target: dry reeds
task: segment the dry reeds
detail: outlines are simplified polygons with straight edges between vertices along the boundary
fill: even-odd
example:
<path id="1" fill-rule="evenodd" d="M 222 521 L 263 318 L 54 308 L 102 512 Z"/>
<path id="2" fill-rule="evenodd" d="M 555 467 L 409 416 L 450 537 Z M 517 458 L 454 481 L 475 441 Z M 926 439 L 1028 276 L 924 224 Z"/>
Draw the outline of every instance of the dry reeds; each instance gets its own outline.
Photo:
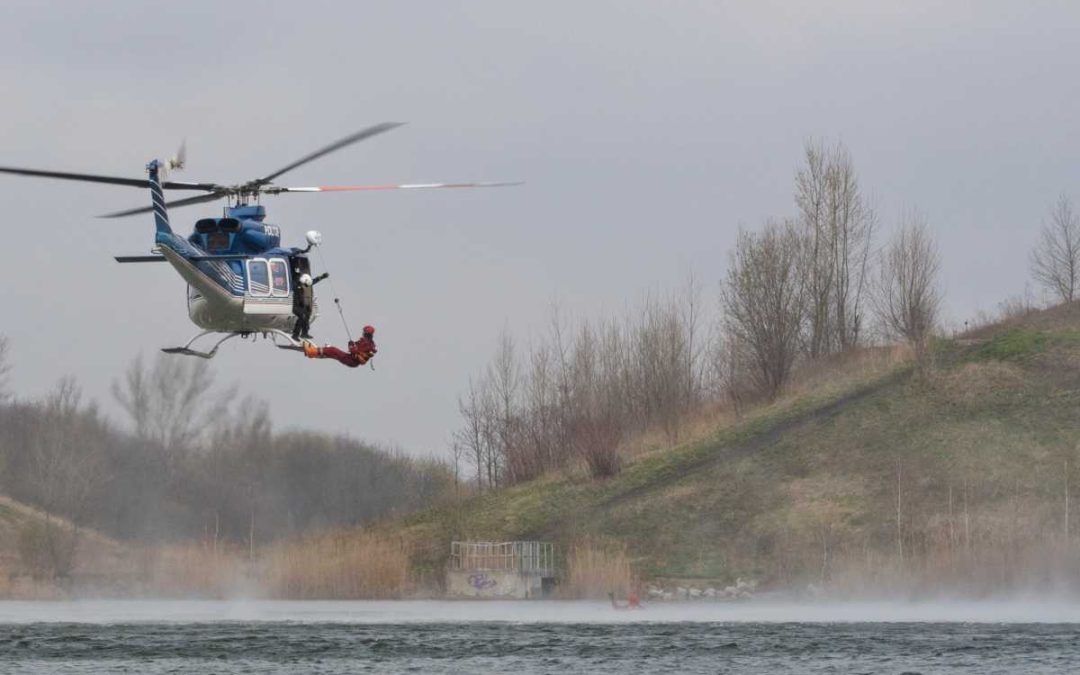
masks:
<path id="1" fill-rule="evenodd" d="M 12 598 L 13 582 L 14 575 L 6 569 L 4 565 L 0 562 L 0 598 Z"/>
<path id="2" fill-rule="evenodd" d="M 230 548 L 202 541 L 164 545 L 143 549 L 139 562 L 145 591 L 149 595 L 167 597 L 191 596 L 220 598 L 243 591 L 247 585 L 247 566 L 239 548 Z"/>
<path id="3" fill-rule="evenodd" d="M 400 538 L 358 530 L 329 532 L 279 544 L 267 551 L 261 566 L 261 591 L 271 597 L 291 599 L 381 599 L 405 597 L 411 590 L 408 548 Z"/>
<path id="4" fill-rule="evenodd" d="M 29 576 L 14 574 L 0 566 L 0 600 L 21 600 L 25 601 L 60 600 L 68 596 L 54 581 L 33 579 Z"/>
<path id="5" fill-rule="evenodd" d="M 569 548 L 567 558 L 565 579 L 559 589 L 560 596 L 567 598 L 606 598 L 610 592 L 622 597 L 635 587 L 635 581 L 625 544 L 603 545 L 590 539 L 583 539 Z"/>
<path id="6" fill-rule="evenodd" d="M 688 413 L 679 421 L 679 442 L 684 445 L 699 442 L 714 435 L 718 429 L 729 426 L 737 421 L 737 417 L 732 406 L 727 401 L 717 402 L 707 402 L 699 408 Z M 624 459 L 632 459 L 655 452 L 669 450 L 672 446 L 668 433 L 662 427 L 654 426 L 639 433 L 631 435 L 620 444 L 620 453 Z"/>

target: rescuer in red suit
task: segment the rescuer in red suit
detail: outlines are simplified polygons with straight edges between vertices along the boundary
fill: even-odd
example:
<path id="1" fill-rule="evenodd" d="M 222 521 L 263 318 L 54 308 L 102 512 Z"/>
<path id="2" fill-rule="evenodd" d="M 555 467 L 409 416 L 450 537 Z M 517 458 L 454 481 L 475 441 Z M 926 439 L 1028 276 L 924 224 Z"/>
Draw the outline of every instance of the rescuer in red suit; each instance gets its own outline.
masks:
<path id="1" fill-rule="evenodd" d="M 328 346 L 320 348 L 307 341 L 303 343 L 305 355 L 309 358 L 332 358 L 349 367 L 354 368 L 366 364 L 378 352 L 373 337 L 375 330 L 373 326 L 368 325 L 363 328 L 362 337 L 358 340 L 349 342 L 347 352 L 332 346 Z"/>

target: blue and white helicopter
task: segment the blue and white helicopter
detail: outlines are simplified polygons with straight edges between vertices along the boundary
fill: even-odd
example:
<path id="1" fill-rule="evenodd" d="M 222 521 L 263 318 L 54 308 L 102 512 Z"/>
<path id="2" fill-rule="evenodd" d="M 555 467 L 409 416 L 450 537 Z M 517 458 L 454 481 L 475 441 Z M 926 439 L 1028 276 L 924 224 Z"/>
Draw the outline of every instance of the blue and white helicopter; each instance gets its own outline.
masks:
<path id="1" fill-rule="evenodd" d="M 147 166 L 148 179 L 141 179 L 7 167 L 0 167 L 0 173 L 150 188 L 152 205 L 108 214 L 102 217 L 115 218 L 153 212 L 156 228 L 155 245 L 151 256 L 116 256 L 119 263 L 168 262 L 188 284 L 187 301 L 189 318 L 202 330 L 182 346 L 161 351 L 212 359 L 222 343 L 236 336 L 249 337 L 260 335 L 287 349 L 302 349 L 300 339 L 317 316 L 313 285 L 307 253 L 322 242 L 319 232 L 308 231 L 306 248 L 282 248 L 280 228 L 265 222 L 266 210 L 258 201 L 263 194 L 446 188 L 496 187 L 519 184 L 511 182 L 281 187 L 272 182 L 285 173 L 342 148 L 399 127 L 401 123 L 381 123 L 338 140 L 262 178 L 234 185 L 163 180 L 168 171 L 184 168 L 184 148 L 169 161 L 152 160 Z M 187 238 L 172 231 L 167 209 L 223 199 L 229 199 L 222 218 L 200 218 Z M 164 200 L 164 190 L 187 190 L 207 193 L 168 202 Z M 213 346 L 205 352 L 192 348 L 198 340 L 215 335 Z"/>

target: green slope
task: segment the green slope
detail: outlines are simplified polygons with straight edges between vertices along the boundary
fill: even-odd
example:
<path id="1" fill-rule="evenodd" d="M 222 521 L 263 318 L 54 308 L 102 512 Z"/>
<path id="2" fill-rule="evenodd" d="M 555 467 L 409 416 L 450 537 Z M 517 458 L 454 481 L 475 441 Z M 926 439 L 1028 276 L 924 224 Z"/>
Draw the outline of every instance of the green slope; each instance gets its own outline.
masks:
<path id="1" fill-rule="evenodd" d="M 853 382 L 849 380 L 764 408 L 700 441 L 646 455 L 629 464 L 618 477 L 598 482 L 572 475 L 536 481 L 413 516 L 405 521 L 406 530 L 419 545 L 416 563 L 421 570 L 438 571 L 451 539 L 547 539 L 566 547 L 585 537 L 625 547 L 642 577 L 754 578 L 774 587 L 811 581 L 851 587 L 891 583 L 902 577 L 923 587 L 963 581 L 972 588 L 1061 578 L 1062 570 L 1072 570 L 1074 525 L 1065 538 L 1065 493 L 1080 455 L 1080 316 L 1075 308 L 1061 307 L 937 345 L 935 369 L 929 379 L 914 378 L 909 365 Z"/>

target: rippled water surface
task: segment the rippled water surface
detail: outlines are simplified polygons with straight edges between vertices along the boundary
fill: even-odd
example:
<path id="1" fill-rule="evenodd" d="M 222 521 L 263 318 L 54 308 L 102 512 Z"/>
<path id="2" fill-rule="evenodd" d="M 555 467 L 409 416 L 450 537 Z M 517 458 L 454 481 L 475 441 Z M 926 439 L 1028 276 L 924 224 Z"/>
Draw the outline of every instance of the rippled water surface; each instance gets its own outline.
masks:
<path id="1" fill-rule="evenodd" d="M 778 605 L 664 606 L 626 613 L 587 603 L 343 603 L 78 602 L 72 603 L 0 603 L 0 673 L 349 673 L 353 672 L 516 673 L 647 673 L 658 672 L 723 673 L 1067 673 L 1080 668 L 1080 613 L 1069 605 L 954 606 L 884 605 L 793 606 Z"/>

